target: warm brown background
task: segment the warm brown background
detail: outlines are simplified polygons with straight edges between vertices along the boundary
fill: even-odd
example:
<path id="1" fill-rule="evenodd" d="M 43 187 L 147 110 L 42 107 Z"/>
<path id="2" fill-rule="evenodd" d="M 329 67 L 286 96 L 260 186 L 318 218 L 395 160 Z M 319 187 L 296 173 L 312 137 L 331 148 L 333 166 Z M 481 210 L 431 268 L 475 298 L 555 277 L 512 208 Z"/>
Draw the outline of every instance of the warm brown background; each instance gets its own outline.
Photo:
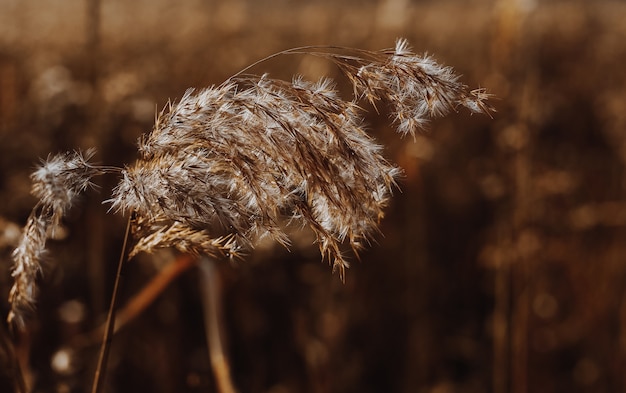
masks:
<path id="1" fill-rule="evenodd" d="M 321 263 L 315 247 L 296 247 L 290 253 L 275 247 L 261 248 L 236 267 L 222 262 L 223 305 L 233 377 L 241 392 L 429 392 L 624 392 L 626 388 L 626 7 L 625 1 L 526 0 L 362 1 L 68 0 L 64 1 L 0 0 L 0 215 L 2 223 L 0 292 L 5 300 L 10 284 L 10 252 L 16 226 L 24 223 L 33 203 L 28 176 L 39 159 L 60 151 L 96 146 L 98 162 L 119 166 L 133 161 L 136 137 L 150 130 L 155 111 L 190 88 L 217 84 L 251 62 L 287 47 L 325 43 L 372 49 L 391 48 L 396 37 L 407 37 L 417 52 L 428 52 L 460 72 L 468 85 L 486 87 L 496 95 L 494 119 L 460 113 L 438 121 L 414 142 L 394 135 L 384 116 L 368 118 L 374 135 L 387 146 L 387 155 L 406 171 L 381 228 L 383 234 L 349 270 L 345 286 Z M 25 372 L 38 392 L 85 392 L 90 386 L 97 348 L 78 350 L 72 367 L 55 371 L 50 364 L 58 350 L 103 320 L 125 223 L 101 204 L 117 180 L 114 176 L 99 179 L 100 191 L 90 191 L 67 219 L 67 236 L 53 244 L 42 285 L 41 301 L 27 333 L 16 338 L 21 356 L 30 363 Z M 193 270 L 172 284 L 147 311 L 115 337 L 109 372 L 109 392 L 215 392 L 206 350 L 196 274 Z M 331 66 L 316 59 L 293 57 L 273 60 L 253 69 L 286 79 L 296 72 L 311 78 L 324 74 L 339 77 Z M 136 294 L 168 259 L 166 254 L 134 260 L 126 273 L 123 301 Z M 10 391 L 8 369 L 0 377 L 0 391 Z M 0 305 L 3 319 L 9 307 L 4 300 Z"/>

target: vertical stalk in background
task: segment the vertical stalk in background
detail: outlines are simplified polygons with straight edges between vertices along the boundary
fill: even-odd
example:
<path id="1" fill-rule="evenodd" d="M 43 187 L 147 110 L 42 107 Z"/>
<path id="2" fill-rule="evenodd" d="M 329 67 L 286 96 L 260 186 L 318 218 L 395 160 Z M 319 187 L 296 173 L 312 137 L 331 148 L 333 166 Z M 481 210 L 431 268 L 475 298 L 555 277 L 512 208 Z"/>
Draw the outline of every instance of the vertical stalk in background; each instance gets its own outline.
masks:
<path id="1" fill-rule="evenodd" d="M 100 40 L 100 0 L 87 0 L 87 19 L 86 30 L 87 46 L 96 52 L 98 48 Z"/>
<path id="2" fill-rule="evenodd" d="M 88 72 L 88 78 L 92 93 L 88 104 L 85 109 L 89 122 L 84 126 L 89 129 L 87 134 L 93 137 L 101 153 L 105 153 L 100 139 L 101 131 L 103 104 L 98 84 L 99 66 L 101 58 L 101 51 L 100 47 L 101 37 L 100 31 L 101 23 L 100 0 L 86 0 L 85 25 L 85 41 L 86 65 Z M 104 251 L 105 227 L 100 201 L 91 199 L 87 201 L 88 206 L 85 210 L 86 214 L 85 219 L 90 230 L 86 234 L 86 251 L 87 270 L 90 292 L 91 309 L 100 312 L 106 309 L 105 286 L 106 276 Z"/>
<path id="3" fill-rule="evenodd" d="M 406 317 L 410 324 L 409 333 L 409 345 L 405 384 L 408 389 L 415 386 L 428 386 L 433 373 L 433 319 L 430 313 L 430 308 L 432 288 L 431 282 L 432 276 L 430 265 L 431 260 L 426 242 L 427 223 L 425 218 L 428 205 L 423 191 L 425 187 L 420 166 L 421 162 L 413 163 L 413 169 L 409 164 L 402 165 L 406 168 L 406 178 L 404 186 L 404 195 L 409 196 L 414 195 L 414 197 L 405 197 L 401 209 L 405 221 L 400 224 L 404 228 L 402 237 L 404 246 L 403 252 L 405 281 Z"/>
<path id="4" fill-rule="evenodd" d="M 493 371 L 492 388 L 494 393 L 506 393 L 510 391 L 510 377 L 509 372 L 511 365 L 511 344 L 510 340 L 511 330 L 510 320 L 511 310 L 511 273 L 510 262 L 504 254 L 500 250 L 496 256 L 497 260 L 494 261 L 494 308 L 492 321 L 493 339 Z M 503 245 L 510 236 L 504 228 L 502 231 L 498 231 L 496 243 Z"/>
<path id="5" fill-rule="evenodd" d="M 205 329 L 210 360 L 213 370 L 218 390 L 221 393 L 235 393 L 237 392 L 232 381 L 229 364 L 223 348 L 223 321 L 221 309 L 221 283 L 219 279 L 217 270 L 214 266 L 215 262 L 207 257 L 202 257 L 199 262 L 200 289 L 202 294 L 202 302 L 204 315 Z"/>
<path id="6" fill-rule="evenodd" d="M 532 391 L 529 368 L 530 362 L 531 303 L 533 298 L 533 284 L 536 278 L 537 261 L 532 252 L 532 243 L 536 237 L 532 229 L 537 223 L 534 217 L 533 205 L 540 196 L 533 182 L 533 158 L 537 127 L 533 120 L 535 104 L 539 97 L 540 85 L 532 70 L 517 72 L 522 76 L 521 83 L 523 87 L 518 97 L 515 131 L 517 141 L 511 167 L 514 180 L 513 208 L 510 219 L 512 227 L 511 279 L 512 306 L 511 311 L 511 393 L 525 393 Z"/>
<path id="7" fill-rule="evenodd" d="M 619 335 L 618 346 L 619 350 L 615 352 L 617 352 L 616 359 L 617 369 L 626 370 L 626 277 L 624 277 L 623 291 L 620 302 L 619 313 L 619 323 L 620 331 Z M 625 391 L 626 387 L 626 373 L 622 373 L 622 379 L 617 381 L 618 391 Z"/>
<path id="8" fill-rule="evenodd" d="M 492 389 L 494 393 L 526 393 L 528 389 L 528 325 L 530 296 L 528 290 L 530 266 L 529 261 L 513 250 L 529 220 L 528 203 L 531 197 L 528 193 L 530 189 L 529 178 L 530 150 L 528 141 L 518 142 L 529 137 L 530 130 L 526 127 L 528 119 L 524 112 L 524 98 L 507 96 L 512 89 L 505 87 L 500 91 L 495 93 L 503 100 L 518 100 L 517 112 L 512 114 L 510 120 L 503 119 L 503 125 L 517 129 L 518 139 L 517 146 L 504 146 L 505 157 L 501 158 L 504 162 L 508 162 L 508 171 L 513 180 L 513 186 L 511 203 L 501 210 L 496 238 L 497 259 L 494 265 L 494 305 L 492 326 L 493 330 Z M 526 55 L 522 49 L 523 35 L 523 25 L 530 8 L 517 0 L 496 0 L 494 10 L 494 28 L 491 44 L 491 57 L 492 71 L 498 80 L 507 80 L 509 84 L 522 83 L 517 76 L 528 74 L 525 70 L 519 68 L 522 63 L 519 59 Z M 508 157 L 510 147 L 514 150 L 512 158 Z"/>
<path id="9" fill-rule="evenodd" d="M 531 281 L 531 262 L 524 254 L 518 252 L 515 258 L 515 263 L 512 270 L 513 276 L 512 292 L 514 305 L 512 309 L 511 328 L 511 338 L 512 342 L 511 355 L 512 364 L 511 377 L 512 393 L 528 393 L 528 364 L 529 356 L 528 352 L 531 291 L 530 285 Z M 529 210 L 529 202 L 531 198 L 529 146 L 518 151 L 514 160 L 515 193 L 513 217 L 513 244 L 519 245 L 521 234 L 528 224 Z"/>

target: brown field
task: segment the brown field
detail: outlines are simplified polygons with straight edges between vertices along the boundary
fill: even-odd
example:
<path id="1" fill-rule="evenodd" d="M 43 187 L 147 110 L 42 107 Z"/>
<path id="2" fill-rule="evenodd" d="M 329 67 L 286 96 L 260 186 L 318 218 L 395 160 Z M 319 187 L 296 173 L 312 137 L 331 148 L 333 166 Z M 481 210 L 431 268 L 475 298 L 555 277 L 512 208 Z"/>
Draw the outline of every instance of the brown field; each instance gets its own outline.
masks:
<path id="1" fill-rule="evenodd" d="M 0 320 L 9 313 L 8 294 L 11 284 L 11 253 L 33 205 L 29 175 L 43 157 L 66 150 L 97 148 L 96 161 L 121 167 L 137 159 L 137 137 L 151 130 L 157 111 L 181 97 L 187 88 L 216 85 L 254 61 L 289 47 L 324 44 L 375 50 L 392 47 L 397 36 L 407 38 L 417 53 L 427 52 L 462 75 L 463 83 L 487 88 L 493 95 L 494 119 L 462 111 L 435 121 L 416 138 L 401 138 L 390 129 L 385 113 L 368 115 L 372 135 L 385 146 L 385 155 L 405 170 L 374 242 L 351 265 L 344 285 L 321 258 L 308 233 L 296 236 L 290 252 L 277 244 L 262 244 L 236 265 L 220 260 L 218 273 L 225 340 L 233 381 L 240 392 L 493 393 L 626 392 L 626 22 L 625 1 L 541 0 L 234 1 L 0 0 Z M 11 333 L 4 321 L 0 333 L 0 392 L 13 392 L 16 375 L 12 353 L 20 360 L 22 374 L 33 392 L 89 392 L 99 349 L 97 343 L 84 343 L 85 336 L 105 320 L 126 221 L 103 204 L 119 179 L 107 174 L 71 211 L 51 248 L 41 280 L 38 304 L 24 331 Z M 218 392 L 207 348 L 198 271 L 192 268 L 173 281 L 143 313 L 131 319 L 114 338 L 107 370 L 105 392 Z M 351 88 L 331 64 L 314 57 L 294 56 L 272 59 L 251 70 L 289 80 L 296 73 L 312 79 L 328 74 L 348 97 Z M 177 256 L 167 252 L 133 258 L 126 268 L 120 303 L 124 305 Z"/>

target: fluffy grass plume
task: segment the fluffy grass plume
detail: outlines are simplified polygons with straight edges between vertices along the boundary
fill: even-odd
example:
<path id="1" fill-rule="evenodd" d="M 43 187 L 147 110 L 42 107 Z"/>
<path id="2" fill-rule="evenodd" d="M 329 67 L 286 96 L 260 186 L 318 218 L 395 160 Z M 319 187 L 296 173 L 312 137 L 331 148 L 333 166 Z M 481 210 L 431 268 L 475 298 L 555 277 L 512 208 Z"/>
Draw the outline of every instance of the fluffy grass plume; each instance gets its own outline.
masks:
<path id="1" fill-rule="evenodd" d="M 96 151 L 90 150 L 84 154 L 80 152 L 65 153 L 50 157 L 31 175 L 32 185 L 31 193 L 39 199 L 28 219 L 19 243 L 12 255 L 14 263 L 12 273 L 14 283 L 9 294 L 9 300 L 12 306 L 8 316 L 8 321 L 20 326 L 23 322 L 22 318 L 25 311 L 32 309 L 37 293 L 36 281 L 41 271 L 41 264 L 46 252 L 46 244 L 48 237 L 58 226 L 65 212 L 69 209 L 81 192 L 90 186 L 92 177 L 102 173 L 103 169 L 97 168 L 88 162 Z"/>
<path id="2" fill-rule="evenodd" d="M 292 82 L 238 73 L 220 85 L 198 90 L 189 89 L 178 102 L 167 106 L 158 116 L 152 132 L 140 139 L 138 161 L 120 170 L 122 178 L 108 201 L 115 211 L 131 213 L 134 244 L 129 256 L 170 246 L 185 252 L 206 254 L 216 257 L 233 257 L 250 248 L 261 238 L 268 236 L 284 245 L 290 244 L 286 229 L 289 224 L 308 226 L 315 233 L 321 254 L 343 275 L 348 263 L 341 248 L 345 243 L 356 254 L 376 231 L 400 170 L 382 156 L 382 147 L 366 133 L 361 102 L 388 106 L 392 121 L 400 135 L 414 134 L 426 126 L 429 119 L 444 115 L 462 106 L 475 113 L 489 113 L 492 109 L 485 103 L 488 96 L 483 89 L 469 90 L 449 67 L 440 66 L 432 58 L 413 54 L 405 40 L 398 40 L 394 49 L 377 51 L 332 47 L 307 47 L 283 51 L 276 55 L 305 54 L 324 57 L 335 63 L 355 88 L 352 100 L 341 99 L 332 80 L 324 78 L 312 83 L 296 76 Z M 40 200 L 26 226 L 22 241 L 14 253 L 15 285 L 11 292 L 11 320 L 33 303 L 36 278 L 48 231 L 56 226 L 77 195 L 90 185 L 91 177 L 111 168 L 95 167 L 87 161 L 92 154 L 68 153 L 50 158 L 33 176 L 33 192 Z"/>

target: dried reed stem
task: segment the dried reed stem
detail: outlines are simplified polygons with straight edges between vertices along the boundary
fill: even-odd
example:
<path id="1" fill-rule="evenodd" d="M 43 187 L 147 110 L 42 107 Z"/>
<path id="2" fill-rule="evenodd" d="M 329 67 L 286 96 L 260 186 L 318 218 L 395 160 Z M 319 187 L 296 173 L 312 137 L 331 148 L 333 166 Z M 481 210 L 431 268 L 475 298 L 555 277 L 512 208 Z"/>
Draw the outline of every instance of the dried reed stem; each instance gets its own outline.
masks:
<path id="1" fill-rule="evenodd" d="M 195 266 L 197 258 L 189 254 L 181 254 L 171 263 L 166 266 L 136 295 L 120 310 L 117 316 L 114 331 L 116 332 L 141 313 L 165 290 L 168 285 L 183 273 Z"/>
<path id="2" fill-rule="evenodd" d="M 126 303 L 117 313 L 115 321 L 114 333 L 116 333 L 127 324 L 142 313 L 164 291 L 167 286 L 183 273 L 195 266 L 197 257 L 190 254 L 181 254 L 172 262 L 159 271 L 156 276 Z M 73 348 L 82 347 L 101 342 L 106 326 L 106 322 L 85 335 L 74 340 Z"/>
<path id="3" fill-rule="evenodd" d="M 202 301 L 206 336 L 210 360 L 216 380 L 217 388 L 220 393 L 235 393 L 237 392 L 232 381 L 229 364 L 223 346 L 223 320 L 221 308 L 221 284 L 218 275 L 219 274 L 214 265 L 214 261 L 203 257 L 198 265 L 199 269 L 200 287 L 202 290 Z"/>
<path id="4" fill-rule="evenodd" d="M 122 248 L 119 259 L 117 272 L 106 322 L 103 340 L 92 387 L 92 393 L 98 393 L 102 390 L 104 382 L 107 362 L 114 331 L 119 289 L 123 277 L 124 267 L 124 263 L 126 259 L 127 242 L 130 234 L 131 221 L 131 217 L 129 217 L 127 224 Z"/>

